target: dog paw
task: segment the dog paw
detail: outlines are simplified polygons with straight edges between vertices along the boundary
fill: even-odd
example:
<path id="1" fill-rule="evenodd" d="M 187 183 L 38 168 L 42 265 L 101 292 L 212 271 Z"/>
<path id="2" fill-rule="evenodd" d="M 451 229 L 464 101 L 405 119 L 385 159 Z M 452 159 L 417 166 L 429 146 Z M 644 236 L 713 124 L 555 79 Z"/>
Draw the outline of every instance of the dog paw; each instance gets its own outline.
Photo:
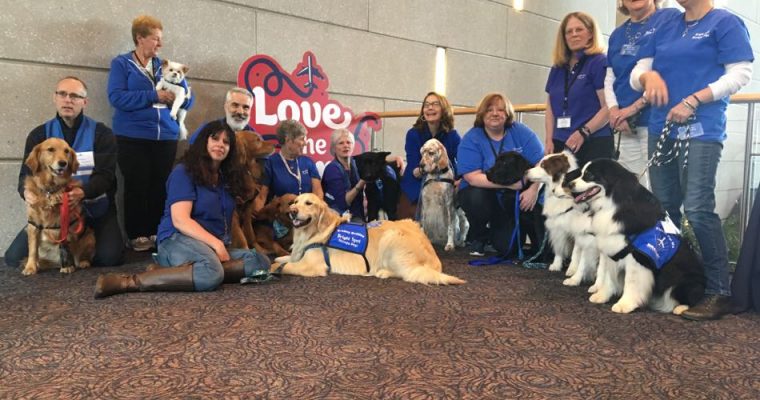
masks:
<path id="1" fill-rule="evenodd" d="M 22 274 L 26 276 L 36 274 L 37 271 L 36 268 L 35 268 L 27 266 L 22 270 Z"/>
<path id="2" fill-rule="evenodd" d="M 625 314 L 632 312 L 639 307 L 634 303 L 633 303 L 626 301 L 620 300 L 612 306 L 611 310 L 616 313 L 620 313 Z"/>
<path id="3" fill-rule="evenodd" d="M 589 297 L 589 301 L 592 303 L 597 304 L 603 304 L 609 301 L 609 300 L 611 296 L 601 292 L 597 292 L 593 294 Z"/>
<path id="4" fill-rule="evenodd" d="M 549 266 L 548 270 L 552 272 L 556 272 L 561 271 L 562 267 L 562 263 L 555 263 L 557 262 L 553 263 Z"/>
<path id="5" fill-rule="evenodd" d="M 77 266 L 77 268 L 81 269 L 85 269 L 91 267 L 91 265 L 90 261 L 80 261 Z"/>
<path id="6" fill-rule="evenodd" d="M 596 283 L 588 288 L 588 293 L 592 294 L 597 292 L 598 290 Z"/>
<path id="7" fill-rule="evenodd" d="M 63 267 L 60 269 L 60 273 L 65 274 L 69 274 L 74 272 L 75 268 L 76 267 L 70 266 L 72 267 Z"/>
<path id="8" fill-rule="evenodd" d="M 171 112 L 170 115 L 172 119 L 176 121 L 177 119 L 177 112 Z"/>
<path id="9" fill-rule="evenodd" d="M 452 243 L 447 243 L 444 248 L 445 251 L 450 251 L 454 250 L 454 244 Z"/>
<path id="10" fill-rule="evenodd" d="M 672 313 L 675 315 L 681 315 L 681 314 L 689 309 L 689 306 L 687 305 L 677 305 L 672 311 Z"/>
<path id="11" fill-rule="evenodd" d="M 569 277 L 571 278 L 566 279 L 563 281 L 563 285 L 568 286 L 579 286 L 580 284 L 580 279 L 576 279 L 573 277 Z"/>
<path id="12" fill-rule="evenodd" d="M 386 279 L 391 277 L 392 275 L 390 271 L 386 269 L 379 269 L 375 274 L 376 277 L 382 279 Z"/>

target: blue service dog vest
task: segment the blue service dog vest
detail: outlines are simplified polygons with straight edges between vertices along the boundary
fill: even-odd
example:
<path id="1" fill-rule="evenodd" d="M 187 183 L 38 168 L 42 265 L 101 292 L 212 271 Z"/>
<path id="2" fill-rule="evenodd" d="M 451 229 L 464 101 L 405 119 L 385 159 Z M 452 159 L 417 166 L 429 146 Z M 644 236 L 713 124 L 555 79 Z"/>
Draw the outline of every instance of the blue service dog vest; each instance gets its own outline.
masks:
<path id="1" fill-rule="evenodd" d="M 647 230 L 629 238 L 631 250 L 643 255 L 649 259 L 656 270 L 660 270 L 666 263 L 670 261 L 677 251 L 681 242 L 680 231 L 667 216 L 666 219 L 658 222 L 655 226 Z"/>

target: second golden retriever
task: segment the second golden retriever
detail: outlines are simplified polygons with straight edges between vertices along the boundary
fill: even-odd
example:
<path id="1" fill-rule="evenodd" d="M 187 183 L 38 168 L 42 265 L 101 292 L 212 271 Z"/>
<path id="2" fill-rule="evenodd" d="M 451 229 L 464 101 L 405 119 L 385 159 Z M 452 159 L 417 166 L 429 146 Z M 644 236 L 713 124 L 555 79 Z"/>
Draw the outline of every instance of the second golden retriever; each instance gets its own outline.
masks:
<path id="1" fill-rule="evenodd" d="M 94 255 L 95 247 L 95 239 L 93 231 L 84 224 L 84 217 L 79 204 L 68 206 L 68 200 L 64 201 L 64 193 L 81 186 L 81 182 L 71 178 L 79 166 L 74 150 L 62 139 L 50 138 L 35 146 L 25 162 L 32 172 L 25 180 L 25 191 L 34 197 L 34 201 L 27 208 L 28 224 L 27 228 L 29 255 L 22 273 L 26 275 L 36 274 L 41 264 L 61 265 L 61 273 L 72 273 L 76 268 L 88 268 Z M 69 217 L 61 218 L 62 212 Z"/>
<path id="2" fill-rule="evenodd" d="M 368 241 L 365 255 L 367 264 L 361 255 L 334 248 L 327 248 L 323 251 L 324 246 L 341 223 L 347 222 L 347 218 L 340 216 L 316 195 L 309 193 L 298 196 L 290 206 L 290 214 L 294 227 L 294 241 L 291 255 L 278 258 L 271 267 L 272 271 L 280 271 L 285 274 L 313 277 L 328 275 L 328 266 L 325 256 L 329 257 L 329 272 L 337 274 L 372 276 L 380 278 L 400 278 L 407 282 L 442 285 L 466 283 L 465 281 L 453 276 L 442 273 L 442 264 L 431 244 L 418 225 L 413 220 L 384 221 L 378 225 L 368 227 Z"/>

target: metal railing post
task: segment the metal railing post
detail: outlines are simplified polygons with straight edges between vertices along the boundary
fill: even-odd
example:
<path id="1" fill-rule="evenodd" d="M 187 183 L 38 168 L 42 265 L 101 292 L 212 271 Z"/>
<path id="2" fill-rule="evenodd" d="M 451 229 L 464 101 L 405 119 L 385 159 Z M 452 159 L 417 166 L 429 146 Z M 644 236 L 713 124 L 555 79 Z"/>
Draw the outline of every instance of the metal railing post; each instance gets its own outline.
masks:
<path id="1" fill-rule="evenodd" d="M 745 137 L 744 171 L 740 209 L 740 223 L 739 242 L 742 243 L 745 229 L 748 223 L 752 189 L 750 179 L 752 166 L 754 129 L 755 109 L 755 103 L 751 102 L 747 104 L 748 108 L 747 115 L 747 127 Z"/>

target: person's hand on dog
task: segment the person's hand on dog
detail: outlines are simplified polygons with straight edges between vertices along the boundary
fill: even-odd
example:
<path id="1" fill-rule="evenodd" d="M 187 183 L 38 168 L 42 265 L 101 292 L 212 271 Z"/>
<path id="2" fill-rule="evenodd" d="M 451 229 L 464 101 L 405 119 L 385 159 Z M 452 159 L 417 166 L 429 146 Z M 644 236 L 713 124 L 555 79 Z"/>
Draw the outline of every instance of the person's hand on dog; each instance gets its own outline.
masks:
<path id="1" fill-rule="evenodd" d="M 70 211 L 74 209 L 79 206 L 80 201 L 84 199 L 85 194 L 82 188 L 76 187 L 68 192 L 69 200 L 69 209 Z"/>
<path id="2" fill-rule="evenodd" d="M 396 156 L 388 155 L 386 158 L 386 162 L 389 163 L 395 163 L 397 167 L 400 171 L 403 171 L 404 163 L 404 162 L 401 156 Z"/>
<path id="3" fill-rule="evenodd" d="M 554 147 L 553 140 L 551 139 L 547 139 L 544 145 L 545 149 L 545 154 L 550 154 L 554 152 Z"/>
<path id="4" fill-rule="evenodd" d="M 212 247 L 216 254 L 219 258 L 221 262 L 225 262 L 230 260 L 230 256 L 224 244 L 221 240 L 217 240 Z"/>
<path id="5" fill-rule="evenodd" d="M 520 195 L 520 209 L 523 211 L 532 211 L 537 201 L 538 197 L 538 192 L 539 184 L 532 184 L 530 187 L 522 191 Z"/>
<path id="6" fill-rule="evenodd" d="M 157 92 L 160 104 L 161 103 L 163 103 L 168 105 L 172 105 L 175 98 L 175 94 L 171 92 L 166 90 L 158 90 Z"/>
<path id="7" fill-rule="evenodd" d="M 362 190 L 366 187 L 366 181 L 362 180 L 364 179 L 359 179 L 355 187 L 359 190 L 361 191 Z"/>

